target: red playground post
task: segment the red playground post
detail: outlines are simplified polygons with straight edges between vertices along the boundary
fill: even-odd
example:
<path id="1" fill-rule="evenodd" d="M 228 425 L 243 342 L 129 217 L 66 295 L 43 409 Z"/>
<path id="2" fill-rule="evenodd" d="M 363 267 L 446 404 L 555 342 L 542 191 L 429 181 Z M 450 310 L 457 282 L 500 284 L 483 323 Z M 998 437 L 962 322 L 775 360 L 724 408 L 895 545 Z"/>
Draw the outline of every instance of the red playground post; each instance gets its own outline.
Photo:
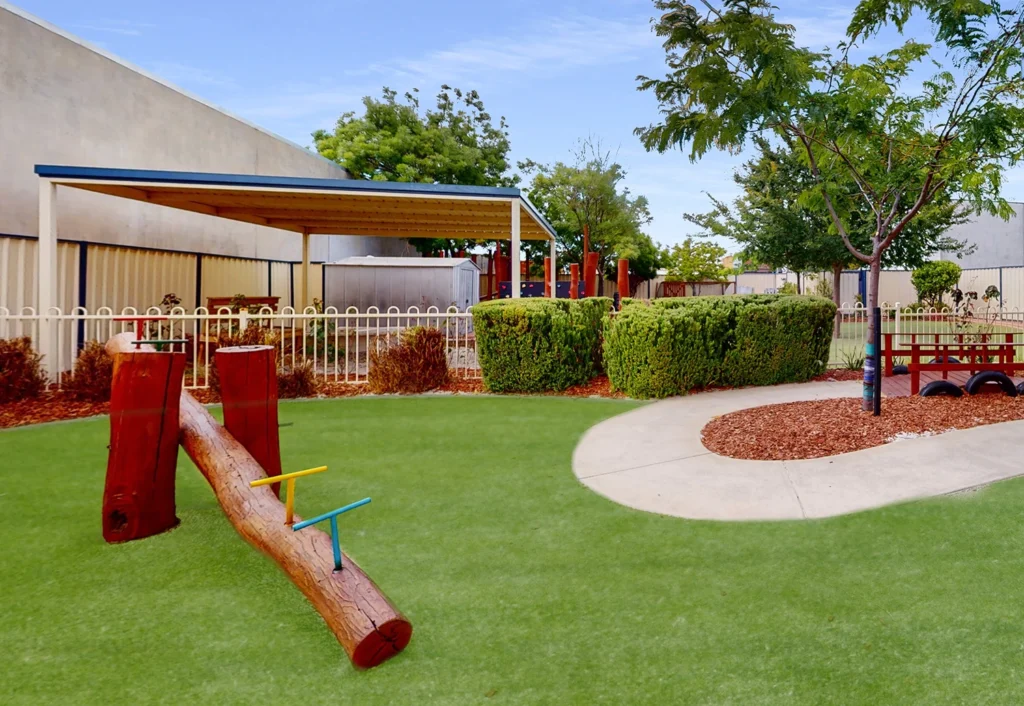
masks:
<path id="1" fill-rule="evenodd" d="M 622 299 L 630 296 L 629 275 L 629 263 L 627 259 L 618 259 L 617 284 L 619 296 L 620 308 Z"/>
<path id="2" fill-rule="evenodd" d="M 593 297 L 597 295 L 598 257 L 598 253 L 594 252 L 586 253 L 586 261 L 584 269 L 585 297 Z"/>
<path id="3" fill-rule="evenodd" d="M 179 406 L 185 363 L 185 353 L 137 351 L 117 353 L 114 362 L 110 410 L 110 443 L 102 509 L 102 530 L 105 541 L 112 543 L 141 539 L 169 530 L 179 524 L 175 514 L 175 481 L 179 428 Z"/>
<path id="4" fill-rule="evenodd" d="M 225 428 L 252 456 L 264 470 L 268 477 L 277 477 L 282 473 L 279 440 L 278 403 L 276 363 L 276 352 L 273 346 L 237 346 L 218 349 L 215 353 L 222 397 Z M 276 483 L 271 486 L 275 495 L 279 495 L 280 483 Z"/>
<path id="5" fill-rule="evenodd" d="M 553 295 L 551 289 L 551 257 L 544 257 L 544 296 L 550 299 Z"/>
<path id="6" fill-rule="evenodd" d="M 569 298 L 574 300 L 578 299 L 579 277 L 579 265 L 573 262 L 570 266 L 570 293 Z"/>

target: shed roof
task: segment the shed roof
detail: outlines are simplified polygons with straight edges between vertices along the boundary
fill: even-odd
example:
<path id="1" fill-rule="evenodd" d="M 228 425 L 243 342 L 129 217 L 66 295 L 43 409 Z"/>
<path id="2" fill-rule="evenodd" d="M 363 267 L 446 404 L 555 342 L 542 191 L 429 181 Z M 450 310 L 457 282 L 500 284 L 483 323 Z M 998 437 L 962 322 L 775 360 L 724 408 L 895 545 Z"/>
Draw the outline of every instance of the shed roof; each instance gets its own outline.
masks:
<path id="1" fill-rule="evenodd" d="M 511 239 L 513 202 L 519 202 L 520 237 L 525 240 L 553 240 L 555 231 L 518 188 L 229 174 L 125 169 L 52 165 L 36 165 L 36 174 L 60 185 L 301 233 L 409 238 L 414 237 L 490 240 Z"/>

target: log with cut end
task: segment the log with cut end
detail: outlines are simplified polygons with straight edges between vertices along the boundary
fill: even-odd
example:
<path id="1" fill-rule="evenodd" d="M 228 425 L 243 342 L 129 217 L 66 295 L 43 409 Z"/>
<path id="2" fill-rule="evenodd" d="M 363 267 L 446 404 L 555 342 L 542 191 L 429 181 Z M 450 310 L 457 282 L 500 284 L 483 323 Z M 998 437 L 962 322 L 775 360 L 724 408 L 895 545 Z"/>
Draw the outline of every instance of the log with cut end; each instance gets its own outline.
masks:
<path id="1" fill-rule="evenodd" d="M 285 507 L 268 486 L 249 488 L 249 482 L 268 477 L 249 452 L 184 389 L 180 398 L 180 444 L 209 483 L 230 522 L 248 542 L 273 558 L 319 612 L 357 667 L 373 667 L 400 652 L 411 639 L 412 626 L 349 556 L 343 556 L 344 570 L 334 572 L 333 550 L 329 535 L 313 527 L 295 533 L 285 522 Z M 120 334 L 108 340 L 107 349 L 112 355 L 131 350 L 132 334 Z"/>

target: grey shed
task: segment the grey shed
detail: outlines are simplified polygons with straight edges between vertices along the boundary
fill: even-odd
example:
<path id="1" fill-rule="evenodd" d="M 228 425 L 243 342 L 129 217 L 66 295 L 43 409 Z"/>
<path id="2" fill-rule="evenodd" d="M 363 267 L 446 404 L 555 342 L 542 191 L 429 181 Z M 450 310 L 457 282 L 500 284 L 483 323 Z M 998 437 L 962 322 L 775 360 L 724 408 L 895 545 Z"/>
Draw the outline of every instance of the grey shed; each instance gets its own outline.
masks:
<path id="1" fill-rule="evenodd" d="M 414 306 L 423 311 L 432 306 L 444 311 L 454 305 L 461 311 L 479 302 L 480 269 L 471 259 L 463 258 L 374 257 L 346 257 L 324 265 L 324 305 L 336 307 L 341 313 L 350 307 L 355 307 L 361 312 L 372 306 L 378 307 L 382 312 L 393 306 L 403 312 Z"/>

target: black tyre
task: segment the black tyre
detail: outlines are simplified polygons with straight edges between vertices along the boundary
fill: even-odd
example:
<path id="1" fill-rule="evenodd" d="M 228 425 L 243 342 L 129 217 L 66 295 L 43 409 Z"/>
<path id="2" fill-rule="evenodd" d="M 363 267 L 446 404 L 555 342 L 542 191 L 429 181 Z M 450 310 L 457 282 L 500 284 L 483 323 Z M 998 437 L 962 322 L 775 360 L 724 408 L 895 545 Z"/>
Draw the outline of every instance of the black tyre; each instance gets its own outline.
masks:
<path id="1" fill-rule="evenodd" d="M 1017 385 L 1016 389 L 1019 396 L 1024 396 L 1024 382 L 1022 382 Z"/>
<path id="2" fill-rule="evenodd" d="M 954 364 L 959 364 L 961 361 L 955 357 L 951 356 L 940 356 L 930 360 L 929 364 L 945 363 Z"/>
<path id="3" fill-rule="evenodd" d="M 921 397 L 942 396 L 961 397 L 963 394 L 963 390 L 952 382 L 947 380 L 935 380 L 927 384 L 921 389 L 919 394 Z"/>
<path id="4" fill-rule="evenodd" d="M 909 370 L 907 365 L 899 364 L 894 366 L 892 371 L 893 375 L 905 375 L 909 374 Z"/>
<path id="5" fill-rule="evenodd" d="M 987 384 L 992 383 L 998 384 L 1007 396 L 1016 397 L 1018 392 L 1011 379 L 1005 374 L 999 371 L 990 371 L 980 372 L 972 376 L 965 385 L 965 389 L 969 394 L 974 395 L 981 391 L 982 387 Z"/>

